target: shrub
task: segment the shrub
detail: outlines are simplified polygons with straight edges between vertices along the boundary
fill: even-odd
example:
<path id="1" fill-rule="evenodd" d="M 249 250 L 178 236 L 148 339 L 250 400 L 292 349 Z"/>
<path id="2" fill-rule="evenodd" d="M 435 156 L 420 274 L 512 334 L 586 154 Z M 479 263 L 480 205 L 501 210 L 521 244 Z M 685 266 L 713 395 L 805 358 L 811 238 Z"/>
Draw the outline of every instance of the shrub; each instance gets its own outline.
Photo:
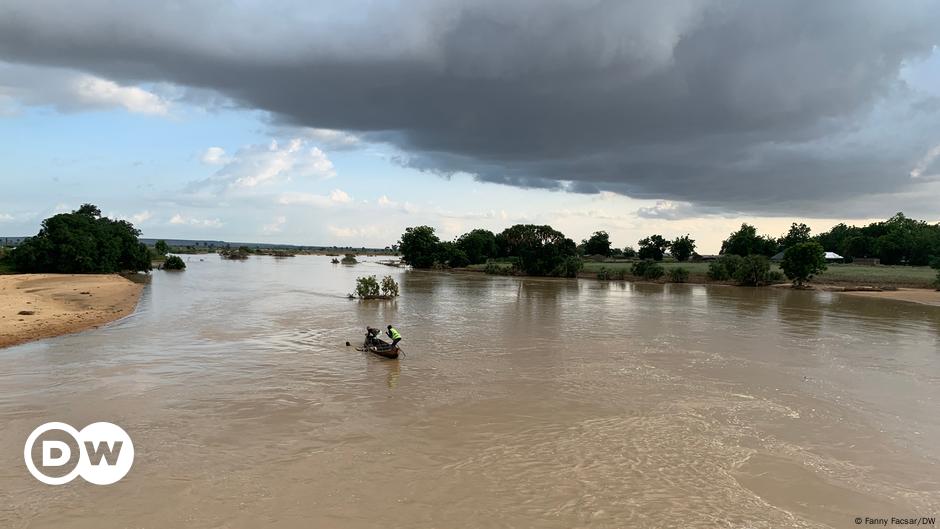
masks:
<path id="1" fill-rule="evenodd" d="M 765 285 L 769 279 L 769 272 L 770 264 L 768 258 L 762 255 L 749 255 L 742 259 L 740 264 L 736 269 L 733 277 L 740 285 L 755 286 Z"/>
<path id="2" fill-rule="evenodd" d="M 733 254 L 723 255 L 716 260 L 709 263 L 707 274 L 707 278 L 717 281 L 725 281 L 734 278 L 736 273 L 744 258 Z"/>
<path id="3" fill-rule="evenodd" d="M 391 297 L 395 297 L 399 296 L 399 286 L 397 282 L 390 276 L 385 276 L 381 283 L 381 289 L 382 295 Z"/>
<path id="4" fill-rule="evenodd" d="M 794 244 L 785 250 L 781 265 L 782 270 L 795 286 L 801 286 L 814 275 L 826 269 L 825 252 L 822 246 L 818 242 L 812 241 Z"/>
<path id="5" fill-rule="evenodd" d="M 219 249 L 218 253 L 222 259 L 237 260 L 244 260 L 248 258 L 250 252 L 246 248 L 242 247 L 237 249 Z"/>
<path id="6" fill-rule="evenodd" d="M 633 264 L 631 268 L 631 274 L 637 277 L 649 280 L 653 280 L 658 279 L 664 275 L 665 271 L 661 265 L 651 260 L 643 260 Z"/>
<path id="7" fill-rule="evenodd" d="M 354 254 L 345 254 L 345 255 L 341 261 L 342 264 L 357 264 L 358 262 Z"/>
<path id="8" fill-rule="evenodd" d="M 729 279 L 730 275 L 725 265 L 725 263 L 720 260 L 716 260 L 709 263 L 707 273 L 708 278 L 715 281 L 725 281 Z"/>
<path id="9" fill-rule="evenodd" d="M 679 283 L 683 283 L 687 282 L 690 274 L 688 270 L 682 267 L 677 267 L 669 270 L 668 274 L 671 282 Z"/>
<path id="10" fill-rule="evenodd" d="M 162 268 L 165 270 L 184 270 L 186 267 L 186 265 L 182 258 L 176 255 L 171 255 L 166 258 L 163 264 Z"/>
<path id="11" fill-rule="evenodd" d="M 361 298 L 378 296 L 380 291 L 380 287 L 374 275 L 372 276 L 366 276 L 357 278 L 356 294 Z"/>
<path id="12" fill-rule="evenodd" d="M 515 271 L 515 265 L 511 263 L 500 263 L 493 261 L 488 261 L 484 268 L 484 273 L 492 275 L 512 275 Z"/>
<path id="13" fill-rule="evenodd" d="M 583 261 L 578 255 L 573 255 L 566 258 L 551 271 L 549 275 L 559 277 L 566 277 L 571 278 L 576 277 L 578 273 L 583 267 Z"/>
<path id="14" fill-rule="evenodd" d="M 777 283 L 782 282 L 785 278 L 784 274 L 777 270 L 773 270 L 768 273 L 768 283 Z"/>

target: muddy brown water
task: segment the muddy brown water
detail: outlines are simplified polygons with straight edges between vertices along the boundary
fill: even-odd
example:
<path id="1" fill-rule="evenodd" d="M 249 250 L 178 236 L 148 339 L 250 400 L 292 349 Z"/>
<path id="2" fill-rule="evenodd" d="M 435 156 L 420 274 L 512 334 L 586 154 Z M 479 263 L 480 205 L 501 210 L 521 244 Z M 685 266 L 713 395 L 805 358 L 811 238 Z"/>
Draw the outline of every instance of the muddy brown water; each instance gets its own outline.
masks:
<path id="1" fill-rule="evenodd" d="M 770 289 L 512 278 L 406 271 L 374 264 L 332 265 L 327 257 L 252 258 L 244 262 L 221 262 L 214 256 L 192 256 L 184 273 L 155 272 L 135 315 L 105 328 L 0 350 L 0 528 L 98 528 L 681 527 L 854 527 L 854 517 L 939 516 L 940 507 L 940 308 L 834 294 Z M 23 443 L 32 429 L 46 421 L 63 421 L 79 428 L 98 420 L 119 423 L 133 439 L 137 456 L 131 472 L 116 485 L 94 486 L 79 480 L 57 487 L 40 484 L 28 474 L 22 459 Z M 393 362 L 352 350 L 366 328 L 390 323 L 401 329 L 406 357 Z M 402 297 L 392 302 L 346 300 L 358 274 L 391 274 L 400 281 Z"/>

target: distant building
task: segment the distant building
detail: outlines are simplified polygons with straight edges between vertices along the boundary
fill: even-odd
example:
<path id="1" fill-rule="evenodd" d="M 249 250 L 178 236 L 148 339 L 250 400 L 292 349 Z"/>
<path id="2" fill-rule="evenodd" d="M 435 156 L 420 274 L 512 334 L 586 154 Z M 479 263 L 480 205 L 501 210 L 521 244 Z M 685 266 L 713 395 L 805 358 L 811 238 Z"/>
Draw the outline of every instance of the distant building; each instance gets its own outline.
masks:
<path id="1" fill-rule="evenodd" d="M 840 255 L 833 252 L 825 252 L 825 260 L 828 262 L 841 262 L 845 259 Z M 771 261 L 781 261 L 783 258 L 785 252 L 780 252 L 775 255 L 771 257 Z"/>

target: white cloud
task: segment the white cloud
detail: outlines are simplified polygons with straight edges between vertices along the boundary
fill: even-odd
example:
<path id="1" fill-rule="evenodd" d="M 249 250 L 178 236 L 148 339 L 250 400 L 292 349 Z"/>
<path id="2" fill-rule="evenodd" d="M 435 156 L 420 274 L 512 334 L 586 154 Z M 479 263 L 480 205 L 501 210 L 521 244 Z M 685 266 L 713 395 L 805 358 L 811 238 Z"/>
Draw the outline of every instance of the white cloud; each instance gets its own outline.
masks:
<path id="1" fill-rule="evenodd" d="M 226 182 L 233 188 L 249 189 L 265 184 L 281 181 L 288 181 L 293 178 L 330 178 L 336 175 L 333 164 L 324 152 L 316 147 L 307 147 L 305 139 L 294 138 L 282 146 L 274 139 L 267 145 L 249 145 L 238 150 L 216 174 L 216 180 Z"/>
<path id="2" fill-rule="evenodd" d="M 400 203 L 392 200 L 385 195 L 383 195 L 377 199 L 377 204 L 381 207 L 395 209 L 397 209 L 405 213 L 409 213 L 410 214 L 418 212 L 418 208 L 408 202 Z"/>
<path id="3" fill-rule="evenodd" d="M 337 189 L 332 191 L 330 195 L 330 199 L 334 202 L 341 203 L 347 203 L 351 201 L 351 197 L 345 192 L 341 190 Z"/>
<path id="4" fill-rule="evenodd" d="M 356 147 L 360 145 L 361 139 L 357 136 L 339 130 L 318 128 L 304 128 L 302 131 L 304 136 L 316 142 L 334 149 L 347 149 Z"/>
<path id="5" fill-rule="evenodd" d="M 214 165 L 220 165 L 228 162 L 224 148 L 214 146 L 208 148 L 201 157 L 201 162 L 205 164 Z"/>
<path id="6" fill-rule="evenodd" d="M 0 102 L 6 114 L 17 112 L 14 104 L 37 106 L 50 105 L 62 112 L 122 108 L 130 112 L 152 115 L 168 115 L 170 108 L 170 100 L 140 86 L 122 85 L 107 79 L 63 68 L 44 67 L 0 62 Z"/>
<path id="7" fill-rule="evenodd" d="M 374 237 L 379 235 L 383 232 L 379 226 L 349 227 L 338 227 L 331 225 L 328 227 L 328 231 L 333 235 L 340 238 L 353 238 Z"/>
<path id="8" fill-rule="evenodd" d="M 14 220 L 13 216 L 9 214 L 4 213 L 0 213 L 0 222 L 8 222 Z"/>
<path id="9" fill-rule="evenodd" d="M 278 203 L 282 205 L 302 205 L 318 207 L 331 207 L 336 205 L 349 203 L 353 199 L 344 191 L 339 189 L 335 189 L 328 195 L 320 195 L 312 193 L 296 192 L 290 192 L 282 193 L 278 199 Z"/>
<path id="10" fill-rule="evenodd" d="M 131 112 L 158 115 L 164 115 L 168 113 L 169 103 L 156 95 L 141 88 L 132 86 L 122 86 L 109 80 L 89 75 L 82 75 L 72 80 L 71 87 L 79 101 L 89 106 L 114 107 L 122 107 Z"/>
<path id="11" fill-rule="evenodd" d="M 940 156 L 940 143 L 929 150 L 925 155 L 915 166 L 910 173 L 911 178 L 920 178 L 930 166 L 934 160 Z"/>
<path id="12" fill-rule="evenodd" d="M 152 218 L 151 212 L 147 211 L 143 211 L 133 215 L 132 214 L 131 219 L 134 224 L 138 224 L 143 223 Z"/>
<path id="13" fill-rule="evenodd" d="M 169 221 L 170 224 L 179 225 L 186 225 L 204 227 L 217 228 L 223 226 L 223 223 L 218 218 L 210 219 L 202 219 L 187 217 L 177 213 Z"/>
<path id="14" fill-rule="evenodd" d="M 278 216 L 269 224 L 262 226 L 262 231 L 267 234 L 276 233 L 281 232 L 287 220 L 285 216 Z"/>

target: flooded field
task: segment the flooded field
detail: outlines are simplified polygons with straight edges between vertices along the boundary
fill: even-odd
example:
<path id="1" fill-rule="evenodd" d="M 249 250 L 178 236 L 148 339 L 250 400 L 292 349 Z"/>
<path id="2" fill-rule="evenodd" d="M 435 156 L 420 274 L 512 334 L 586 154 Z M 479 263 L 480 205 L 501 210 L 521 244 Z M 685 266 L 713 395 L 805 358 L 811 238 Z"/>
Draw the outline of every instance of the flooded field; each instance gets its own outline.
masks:
<path id="1" fill-rule="evenodd" d="M 936 517 L 940 511 L 940 308 L 806 291 L 515 278 L 405 271 L 368 262 L 351 267 L 330 264 L 328 257 L 252 258 L 244 262 L 223 262 L 212 256 L 189 256 L 189 268 L 183 273 L 155 272 L 135 315 L 102 329 L 0 350 L 0 528 L 99 528 L 682 527 L 855 527 L 855 517 Z M 79 480 L 54 488 L 32 479 L 23 463 L 23 444 L 30 431 L 46 421 L 61 421 L 80 427 L 99 420 L 120 424 L 131 436 L 137 453 L 133 469 L 119 484 L 99 488 Z M 344 346 L 361 341 L 365 327 L 391 324 L 403 333 L 404 358 L 391 362 Z M 391 302 L 347 300 L 358 275 L 391 273 L 401 284 L 401 298 Z"/>

